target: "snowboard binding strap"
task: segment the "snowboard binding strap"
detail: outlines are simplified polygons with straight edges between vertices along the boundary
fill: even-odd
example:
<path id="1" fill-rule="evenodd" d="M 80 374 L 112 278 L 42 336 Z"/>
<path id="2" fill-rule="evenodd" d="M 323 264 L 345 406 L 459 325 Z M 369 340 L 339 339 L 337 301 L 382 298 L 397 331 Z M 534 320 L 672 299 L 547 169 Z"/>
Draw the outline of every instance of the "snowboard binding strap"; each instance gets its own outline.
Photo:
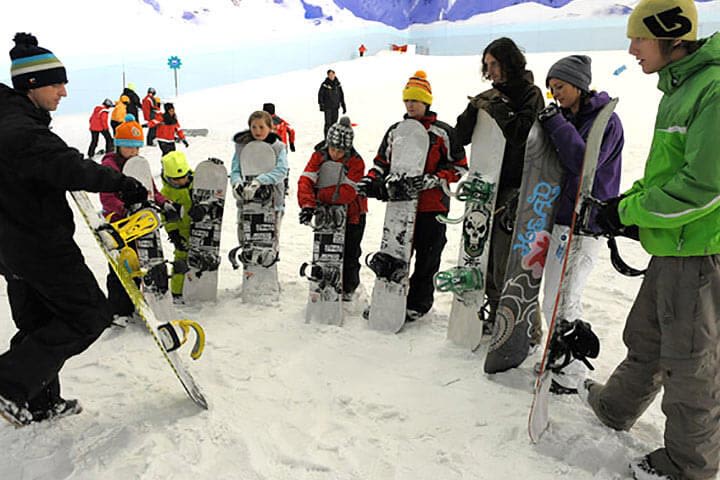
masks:
<path id="1" fill-rule="evenodd" d="M 312 227 L 314 231 L 328 229 L 337 230 L 344 226 L 345 222 L 345 216 L 340 208 L 335 208 L 332 206 L 327 206 L 316 209 L 312 222 Z"/>
<path id="2" fill-rule="evenodd" d="M 397 283 L 401 283 L 406 275 L 407 263 L 404 261 L 384 252 L 375 252 L 367 255 L 365 259 L 365 264 L 376 274 L 378 278 L 382 278 Z"/>
<path id="3" fill-rule="evenodd" d="M 268 268 L 275 264 L 279 259 L 279 253 L 275 252 L 272 248 L 257 249 L 247 248 L 243 248 L 243 246 L 238 246 L 229 251 L 228 258 L 234 270 L 237 270 L 240 266 L 238 258 L 243 265 L 256 265 Z"/>
<path id="4" fill-rule="evenodd" d="M 482 288 L 484 283 L 483 279 L 483 275 L 480 269 L 472 267 L 454 267 L 454 268 L 436 273 L 434 277 L 435 288 L 441 292 L 451 292 L 461 297 L 464 293 Z"/>
<path id="5" fill-rule="evenodd" d="M 442 214 L 436 216 L 437 220 L 446 224 L 458 224 L 464 221 L 475 205 L 484 205 L 491 200 L 496 184 L 483 181 L 479 178 L 474 178 L 470 180 L 461 181 L 458 185 L 456 193 L 452 194 L 457 199 L 466 203 L 466 208 L 462 216 L 454 219 Z"/>
<path id="6" fill-rule="evenodd" d="M 557 323 L 551 338 L 549 352 L 546 365 L 548 369 L 559 371 L 576 359 L 584 363 L 591 370 L 595 369 L 586 358 L 597 358 L 599 354 L 600 346 L 598 338 L 592 330 L 590 324 L 579 319 L 571 322 L 561 318 Z"/>
<path id="7" fill-rule="evenodd" d="M 164 347 L 167 352 L 171 352 L 178 349 L 187 342 L 191 328 L 195 333 L 195 342 L 191 351 L 191 358 L 195 360 L 199 359 L 204 351 L 205 341 L 205 334 L 203 329 L 196 321 L 186 319 L 176 320 L 163 324 L 158 327 L 159 336 Z M 175 328 L 176 327 L 180 328 L 182 332 L 182 338 L 179 337 Z"/>
<path id="8" fill-rule="evenodd" d="M 325 268 L 321 265 L 305 262 L 301 265 L 299 275 L 308 279 L 309 281 L 318 283 L 320 288 L 324 289 L 328 286 L 332 286 L 341 293 L 335 285 L 340 285 L 340 273 L 338 269 L 332 268 Z M 306 268 L 310 267 L 309 272 Z"/>

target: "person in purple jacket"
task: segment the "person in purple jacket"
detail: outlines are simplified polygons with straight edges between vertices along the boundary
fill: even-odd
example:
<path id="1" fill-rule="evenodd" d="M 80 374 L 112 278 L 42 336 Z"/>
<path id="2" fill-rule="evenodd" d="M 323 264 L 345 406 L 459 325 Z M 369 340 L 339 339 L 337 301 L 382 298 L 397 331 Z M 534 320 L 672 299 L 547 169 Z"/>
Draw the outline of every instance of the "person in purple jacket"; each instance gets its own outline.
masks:
<path id="1" fill-rule="evenodd" d="M 587 137 L 593 123 L 599 112 L 610 100 L 608 93 L 591 91 L 589 87 L 591 80 L 591 58 L 581 55 L 573 55 L 558 60 L 550 69 L 546 78 L 546 85 L 550 90 L 556 102 L 549 105 L 538 114 L 538 118 L 554 145 L 565 172 L 562 188 L 544 271 L 544 285 L 542 309 L 546 322 L 550 322 L 553 312 L 561 269 L 582 169 Z M 624 143 L 623 127 L 618 116 L 613 113 L 604 133 L 592 190 L 593 196 L 601 201 L 618 196 L 621 168 L 621 154 Z M 564 300 L 565 320 L 572 321 L 582 318 L 582 293 L 590 273 L 595 263 L 602 239 L 588 236 L 574 238 L 580 249 L 569 259 L 566 272 L 573 271 L 573 278 Z M 588 369 L 581 361 L 573 361 L 562 370 L 553 372 L 551 391 L 555 393 L 577 393 L 577 387 L 585 378 Z M 601 233 L 593 217 L 591 217 L 589 228 L 594 232 Z"/>

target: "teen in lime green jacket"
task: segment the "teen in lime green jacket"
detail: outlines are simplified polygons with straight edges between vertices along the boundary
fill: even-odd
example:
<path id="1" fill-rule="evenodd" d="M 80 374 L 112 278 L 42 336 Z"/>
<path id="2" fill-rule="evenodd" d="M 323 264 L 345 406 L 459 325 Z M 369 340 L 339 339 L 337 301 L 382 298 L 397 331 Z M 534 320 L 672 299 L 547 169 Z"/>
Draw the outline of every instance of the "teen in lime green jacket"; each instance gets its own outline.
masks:
<path id="1" fill-rule="evenodd" d="M 696 52 L 668 65 L 659 72 L 658 88 L 664 92 L 658 111 L 654 136 L 643 179 L 636 182 L 620 202 L 618 210 L 621 224 L 638 226 L 642 245 L 649 254 L 660 256 L 699 256 L 720 253 L 720 34 L 716 33 L 708 38 Z"/>
<path id="2" fill-rule="evenodd" d="M 636 225 L 643 248 L 653 255 L 626 322 L 622 338 L 629 352 L 604 385 L 587 379 L 580 388 L 597 417 L 606 425 L 617 430 L 630 430 L 654 399 L 662 392 L 661 408 L 666 417 L 663 446 L 630 462 L 633 478 L 708 480 L 717 478 L 720 465 L 720 300 L 720 34 L 697 42 L 697 11 L 693 0 L 640 0 L 628 20 L 629 52 L 637 58 L 644 74 L 659 73 L 659 87 L 664 93 L 658 111 L 653 140 L 644 175 L 626 194 L 611 201 L 598 212 L 597 223 L 608 234 L 626 234 Z"/>

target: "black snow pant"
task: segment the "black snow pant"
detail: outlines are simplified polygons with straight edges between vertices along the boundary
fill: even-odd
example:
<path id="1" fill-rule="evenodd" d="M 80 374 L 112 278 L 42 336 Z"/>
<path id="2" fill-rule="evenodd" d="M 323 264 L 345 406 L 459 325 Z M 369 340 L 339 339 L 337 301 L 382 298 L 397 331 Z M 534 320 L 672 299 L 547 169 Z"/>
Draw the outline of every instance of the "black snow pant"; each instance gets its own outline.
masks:
<path id="1" fill-rule="evenodd" d="M 157 127 L 152 127 L 148 129 L 146 141 L 147 146 L 152 146 L 153 142 L 156 137 Z"/>
<path id="2" fill-rule="evenodd" d="M 116 129 L 122 122 L 111 120 L 110 123 L 113 133 L 114 136 Z"/>
<path id="3" fill-rule="evenodd" d="M 339 114 L 338 108 L 328 108 L 324 110 L 324 132 L 323 139 L 327 138 L 327 133 L 329 129 L 333 124 L 337 122 Z"/>
<path id="4" fill-rule="evenodd" d="M 91 158 L 95 155 L 95 151 L 98 143 L 100 133 L 102 134 L 105 140 L 105 152 L 107 153 L 112 152 L 114 148 L 114 144 L 113 139 L 109 132 L 110 131 L 106 129 L 101 131 L 91 131 L 91 142 L 88 151 L 88 158 L 93 159 Z"/>
<path id="5" fill-rule="evenodd" d="M 343 293 L 353 293 L 360 284 L 360 279 L 359 274 L 361 266 L 359 260 L 362 253 L 361 247 L 361 243 L 364 233 L 366 222 L 366 215 L 360 215 L 360 224 L 347 224 L 345 234 L 345 248 L 343 260 Z"/>
<path id="6" fill-rule="evenodd" d="M 434 282 L 433 277 L 440 267 L 442 251 L 446 243 L 446 225 L 437 221 L 436 216 L 439 212 L 421 212 L 417 214 L 413 240 L 413 249 L 415 253 L 415 261 L 413 274 L 410 278 L 410 285 L 407 299 L 406 308 L 424 314 L 430 310 L 434 301 Z"/>
<path id="7" fill-rule="evenodd" d="M 47 265 L 22 272 L 23 278 L 6 272 L 8 298 L 13 318 L 18 331 L 11 340 L 9 350 L 0 356 L 0 394 L 18 403 L 28 402 L 31 411 L 44 410 L 56 403 L 60 397 L 59 372 L 67 359 L 84 351 L 98 338 L 111 321 L 109 306 L 92 273 L 81 258 L 72 262 L 61 262 L 65 265 Z"/>
<path id="8" fill-rule="evenodd" d="M 161 151 L 161 155 L 163 156 L 170 152 L 175 151 L 176 147 L 175 142 L 159 141 L 158 140 L 158 145 Z"/>
<path id="9" fill-rule="evenodd" d="M 125 316 L 131 316 L 135 310 L 135 307 L 128 295 L 125 289 L 110 265 L 107 266 L 110 270 L 106 278 L 106 283 L 108 299 L 112 315 Z M 139 279 L 135 279 L 136 283 L 139 287 Z"/>

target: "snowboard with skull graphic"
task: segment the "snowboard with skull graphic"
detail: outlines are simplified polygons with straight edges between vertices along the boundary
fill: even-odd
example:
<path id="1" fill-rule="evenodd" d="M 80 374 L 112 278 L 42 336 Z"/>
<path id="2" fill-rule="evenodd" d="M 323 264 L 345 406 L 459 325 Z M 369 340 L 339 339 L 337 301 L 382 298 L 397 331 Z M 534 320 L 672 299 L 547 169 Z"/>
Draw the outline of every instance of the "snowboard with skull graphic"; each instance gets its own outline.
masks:
<path id="1" fill-rule="evenodd" d="M 436 287 L 440 291 L 451 291 L 454 295 L 448 326 L 448 339 L 460 346 L 474 350 L 480 345 L 483 329 L 482 319 L 479 313 L 483 306 L 485 294 L 485 278 L 489 256 L 489 246 L 497 189 L 505 146 L 505 139 L 501 130 L 491 116 L 485 110 L 479 110 L 473 134 L 469 170 L 466 178 L 460 182 L 453 197 L 465 203 L 464 215 L 458 219 L 452 219 L 441 215 L 437 218 L 444 223 L 462 223 L 463 231 L 457 266 L 437 274 L 435 278 Z"/>

